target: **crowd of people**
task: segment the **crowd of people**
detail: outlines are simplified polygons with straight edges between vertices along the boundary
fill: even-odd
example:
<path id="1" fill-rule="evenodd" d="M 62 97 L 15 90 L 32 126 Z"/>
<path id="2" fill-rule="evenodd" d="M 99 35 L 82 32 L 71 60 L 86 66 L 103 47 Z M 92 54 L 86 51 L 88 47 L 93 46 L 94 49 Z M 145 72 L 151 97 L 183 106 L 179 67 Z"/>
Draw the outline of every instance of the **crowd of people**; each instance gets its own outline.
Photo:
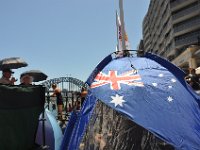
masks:
<path id="1" fill-rule="evenodd" d="M 11 77 L 13 76 L 11 75 L 15 73 L 10 69 L 6 68 L 7 69 L 3 69 L 2 72 L 2 77 L 0 78 L 0 82 L 1 84 L 14 85 L 17 80 L 15 77 Z M 20 77 L 20 85 L 32 85 L 33 79 L 33 77 L 27 74 L 22 74 Z"/>
<path id="2" fill-rule="evenodd" d="M 196 75 L 196 71 L 194 68 L 190 68 L 188 69 L 188 73 L 185 77 L 186 82 L 192 87 L 195 92 L 200 91 L 200 77 L 197 73 Z M 63 120 L 62 116 L 63 108 L 63 96 L 62 98 L 61 90 L 56 84 L 52 84 L 53 94 L 50 96 L 55 96 L 56 98 L 56 102 L 57 106 L 58 116 L 59 120 Z M 16 78 L 11 75 L 15 73 L 12 70 L 7 68 L 2 70 L 2 76 L 0 79 L 0 84 L 4 84 L 15 85 L 15 83 L 17 80 Z M 21 74 L 20 79 L 20 84 L 18 85 L 32 85 L 33 79 L 33 77 L 27 74 Z M 81 105 L 82 105 L 86 95 L 87 95 L 87 90 L 83 88 L 80 95 L 81 97 L 81 101 L 77 101 L 75 106 L 76 108 L 76 110 L 80 110 Z M 67 111 L 71 112 L 74 108 L 74 103 L 72 107 L 70 103 L 68 107 L 69 110 Z"/>
<path id="3" fill-rule="evenodd" d="M 67 100 L 65 101 L 67 102 L 64 106 L 64 97 L 62 96 L 62 92 L 60 88 L 55 83 L 51 85 L 51 86 L 53 90 L 53 94 L 49 95 L 52 97 L 56 97 L 55 102 L 57 105 L 58 120 L 62 121 L 66 121 L 64 120 L 67 118 L 63 117 L 63 111 L 66 111 L 66 113 L 71 113 L 73 110 L 80 111 L 82 105 L 84 101 L 87 94 L 87 90 L 84 88 L 81 89 L 81 92 L 75 92 L 76 98 L 71 102 Z"/>
<path id="4" fill-rule="evenodd" d="M 196 71 L 194 68 L 190 68 L 189 67 L 187 76 L 185 78 L 186 82 L 192 87 L 194 91 L 199 91 L 200 89 L 200 77 L 197 73 L 196 75 Z M 56 84 L 52 84 L 53 94 L 50 96 L 54 96 L 56 97 L 56 101 L 58 110 L 58 118 L 62 120 L 63 104 L 63 100 L 62 96 L 61 91 L 57 86 Z M 2 76 L 0 79 L 0 83 L 3 84 L 15 85 L 15 83 L 17 80 L 16 78 L 11 75 L 15 73 L 10 69 L 3 69 L 2 72 Z M 20 79 L 20 84 L 18 85 L 32 85 L 33 79 L 33 77 L 27 74 L 21 74 Z M 83 88 L 81 92 L 81 102 L 77 102 L 77 109 L 80 109 L 81 104 L 82 105 L 85 98 L 85 96 L 87 93 L 87 91 Z M 73 106 L 69 107 L 70 111 L 71 111 Z"/>
<path id="5" fill-rule="evenodd" d="M 63 98 L 61 89 L 56 85 L 58 84 L 52 84 L 51 88 L 53 89 L 53 94 L 50 96 L 55 97 L 56 97 L 56 99 L 55 103 L 57 107 L 58 120 L 64 121 L 63 114 L 62 114 L 64 109 Z M 10 69 L 8 68 L 0 70 L 2 71 L 2 75 L 0 79 L 0 84 L 11 85 L 16 85 L 17 78 L 13 77 L 14 72 Z M 68 109 L 67 111 L 70 112 L 75 109 L 78 110 L 80 110 L 82 104 L 87 93 L 85 89 L 82 89 L 80 94 L 81 100 L 79 101 L 77 101 L 73 104 L 69 104 Z M 19 85 L 26 86 L 33 85 L 33 83 L 34 77 L 28 74 L 23 74 L 23 72 L 20 76 L 20 81 Z"/>

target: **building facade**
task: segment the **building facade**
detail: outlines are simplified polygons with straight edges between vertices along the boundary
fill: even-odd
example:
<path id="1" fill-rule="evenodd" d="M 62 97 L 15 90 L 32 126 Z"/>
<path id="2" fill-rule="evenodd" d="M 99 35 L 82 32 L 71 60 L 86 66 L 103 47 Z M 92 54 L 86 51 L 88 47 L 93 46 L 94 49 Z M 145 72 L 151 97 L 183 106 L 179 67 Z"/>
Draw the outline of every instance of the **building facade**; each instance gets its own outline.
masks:
<path id="1" fill-rule="evenodd" d="M 183 69 L 188 67 L 193 68 L 197 68 L 200 64 L 200 52 L 198 51 L 200 48 L 200 0 L 151 0 L 148 11 L 143 21 L 143 43 L 145 52 L 151 52 L 159 55 L 164 57 Z"/>

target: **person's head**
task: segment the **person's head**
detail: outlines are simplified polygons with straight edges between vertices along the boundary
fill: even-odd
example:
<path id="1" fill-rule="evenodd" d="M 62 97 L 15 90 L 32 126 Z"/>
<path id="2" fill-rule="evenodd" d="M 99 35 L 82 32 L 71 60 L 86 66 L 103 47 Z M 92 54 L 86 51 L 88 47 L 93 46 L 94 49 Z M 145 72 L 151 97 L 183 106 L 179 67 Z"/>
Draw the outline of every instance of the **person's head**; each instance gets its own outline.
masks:
<path id="1" fill-rule="evenodd" d="M 25 85 L 31 85 L 33 81 L 33 77 L 27 74 L 23 74 L 25 75 L 21 75 L 20 78 L 20 82 Z"/>
<path id="2" fill-rule="evenodd" d="M 81 97 L 85 97 L 87 94 L 88 93 L 86 88 L 82 87 L 81 92 Z"/>
<path id="3" fill-rule="evenodd" d="M 55 89 L 56 89 L 57 85 L 58 84 L 53 83 L 55 84 L 52 84 L 52 88 Z"/>
<path id="4" fill-rule="evenodd" d="M 7 78 L 8 80 L 14 72 L 10 69 L 3 69 L 2 72 L 3 77 Z"/>

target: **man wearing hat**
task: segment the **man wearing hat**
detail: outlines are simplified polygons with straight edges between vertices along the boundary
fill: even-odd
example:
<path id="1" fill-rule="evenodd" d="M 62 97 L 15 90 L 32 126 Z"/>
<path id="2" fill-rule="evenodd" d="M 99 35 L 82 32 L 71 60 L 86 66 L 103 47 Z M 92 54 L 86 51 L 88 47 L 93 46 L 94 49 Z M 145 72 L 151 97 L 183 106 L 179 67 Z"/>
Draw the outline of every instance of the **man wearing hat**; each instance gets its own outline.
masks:
<path id="1" fill-rule="evenodd" d="M 33 77 L 27 74 L 21 74 L 20 79 L 20 85 L 32 85 L 33 79 Z"/>
<path id="2" fill-rule="evenodd" d="M 0 79 L 0 83 L 3 84 L 7 84 L 14 85 L 14 82 L 18 81 L 13 77 L 11 79 L 11 76 L 14 72 L 10 69 L 3 69 L 2 72 L 2 77 Z"/>

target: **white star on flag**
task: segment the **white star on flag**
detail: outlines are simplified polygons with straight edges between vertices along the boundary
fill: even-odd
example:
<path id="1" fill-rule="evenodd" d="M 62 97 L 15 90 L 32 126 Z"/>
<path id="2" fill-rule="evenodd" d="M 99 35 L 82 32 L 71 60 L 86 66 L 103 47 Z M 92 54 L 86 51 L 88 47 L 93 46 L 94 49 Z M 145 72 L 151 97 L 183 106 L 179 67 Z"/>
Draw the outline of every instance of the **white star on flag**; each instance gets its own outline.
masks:
<path id="1" fill-rule="evenodd" d="M 171 79 L 171 82 L 175 83 L 177 81 L 175 79 Z"/>
<path id="2" fill-rule="evenodd" d="M 173 101 L 173 99 L 170 95 L 167 99 L 169 102 Z"/>
<path id="3" fill-rule="evenodd" d="M 123 96 L 119 96 L 117 93 L 116 96 L 111 96 L 112 100 L 110 103 L 114 103 L 116 108 L 117 105 L 121 105 L 119 106 L 123 107 L 123 102 L 127 102 L 124 100 L 123 101 Z"/>
<path id="4" fill-rule="evenodd" d="M 157 83 L 152 83 L 152 84 L 155 88 L 157 85 Z"/>
<path id="5" fill-rule="evenodd" d="M 168 96 L 167 99 L 168 102 L 171 102 L 175 100 L 170 96 Z M 177 80 L 173 78 L 172 78 L 169 80 L 173 83 L 177 82 Z M 154 87 L 158 87 L 158 83 L 154 82 L 152 83 L 151 83 Z M 168 90 L 172 89 L 174 87 L 171 85 L 166 86 L 168 87 Z M 164 74 L 161 73 L 157 76 L 160 77 L 162 77 L 160 78 L 164 77 Z M 167 89 L 166 88 L 166 90 L 167 90 Z"/>
<path id="6" fill-rule="evenodd" d="M 173 87 L 172 86 L 168 86 L 169 89 Z"/>

